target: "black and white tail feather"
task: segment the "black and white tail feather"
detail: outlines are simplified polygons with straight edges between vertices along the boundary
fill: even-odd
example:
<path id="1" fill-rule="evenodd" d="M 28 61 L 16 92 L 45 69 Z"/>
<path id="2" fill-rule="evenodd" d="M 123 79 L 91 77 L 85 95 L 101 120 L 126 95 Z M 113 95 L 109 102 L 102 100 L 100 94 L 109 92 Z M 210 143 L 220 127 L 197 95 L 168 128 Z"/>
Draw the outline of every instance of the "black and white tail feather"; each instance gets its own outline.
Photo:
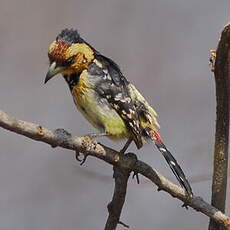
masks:
<path id="1" fill-rule="evenodd" d="M 189 196 L 192 197 L 193 195 L 192 189 L 183 171 L 177 161 L 166 147 L 163 142 L 159 134 L 155 131 L 153 132 L 149 132 L 149 136 L 151 139 L 155 144 L 158 149 L 162 154 L 170 167 L 173 173 L 176 177 L 181 186 L 182 187 L 183 187 Z"/>

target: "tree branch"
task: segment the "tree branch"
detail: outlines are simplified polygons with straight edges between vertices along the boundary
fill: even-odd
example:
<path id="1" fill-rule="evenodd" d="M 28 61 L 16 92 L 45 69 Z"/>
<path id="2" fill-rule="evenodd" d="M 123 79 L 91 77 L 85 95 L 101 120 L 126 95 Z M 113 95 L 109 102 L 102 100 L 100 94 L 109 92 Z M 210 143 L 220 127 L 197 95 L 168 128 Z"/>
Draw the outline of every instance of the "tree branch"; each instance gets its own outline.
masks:
<path id="1" fill-rule="evenodd" d="M 108 209 L 109 215 L 106 223 L 105 230 L 115 230 L 117 226 L 118 223 L 122 223 L 125 227 L 129 227 L 121 222 L 120 221 L 120 217 L 123 205 L 124 204 L 126 195 L 128 178 L 129 178 L 130 174 L 131 171 L 124 168 L 122 168 L 118 166 L 114 166 L 114 173 L 115 185 L 114 192 L 112 200 L 108 205 Z"/>
<path id="2" fill-rule="evenodd" d="M 73 137 L 66 132 L 60 130 L 57 132 L 49 130 L 36 124 L 31 123 L 24 121 L 18 120 L 12 117 L 1 111 L 0 112 L 0 127 L 28 137 L 37 141 L 40 141 L 49 144 L 54 147 L 59 146 L 64 148 L 82 152 L 83 154 L 93 156 L 102 160 L 108 163 L 140 174 L 147 178 L 151 181 L 158 186 L 159 190 L 163 190 L 167 192 L 176 198 L 180 200 L 197 211 L 201 212 L 226 227 L 230 227 L 230 218 L 217 209 L 206 202 L 200 197 L 188 198 L 185 193 L 183 189 L 174 184 L 168 180 L 159 173 L 153 169 L 147 164 L 139 160 L 131 154 L 120 155 L 118 152 L 99 143 L 98 143 L 93 139 L 87 136 L 79 137 Z"/>
<path id="3" fill-rule="evenodd" d="M 221 36 L 215 56 L 214 71 L 216 86 L 217 115 L 216 124 L 215 146 L 214 153 L 214 169 L 213 173 L 212 196 L 212 205 L 214 206 L 223 212 L 225 211 L 226 192 L 227 188 L 228 162 L 228 156 L 229 134 L 229 108 L 230 86 L 230 24 L 227 24 L 223 30 Z M 218 224 L 214 221 L 210 219 L 209 230 L 219 230 L 224 228 Z"/>

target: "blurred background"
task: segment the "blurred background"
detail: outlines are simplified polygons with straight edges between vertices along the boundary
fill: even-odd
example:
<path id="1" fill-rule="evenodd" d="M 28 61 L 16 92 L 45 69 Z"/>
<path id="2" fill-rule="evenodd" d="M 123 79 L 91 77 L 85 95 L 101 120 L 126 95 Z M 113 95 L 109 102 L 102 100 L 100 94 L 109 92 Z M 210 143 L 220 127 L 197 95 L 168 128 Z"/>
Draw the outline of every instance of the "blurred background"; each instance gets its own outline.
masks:
<path id="1" fill-rule="evenodd" d="M 210 201 L 211 174 L 212 166 L 215 113 L 215 96 L 214 79 L 209 67 L 209 50 L 216 48 L 221 29 L 230 19 L 230 0 L 195 0 L 191 1 L 171 0 L 119 0 L 115 1 L 101 0 L 68 0 L 64 1 L 44 0 L 1 0 L 0 17 L 0 75 L 0 98 L 2 110 L 20 119 L 37 123 L 51 129 L 64 128 L 75 135 L 83 135 L 95 131 L 76 110 L 68 88 L 62 77 L 58 76 L 46 85 L 43 84 L 48 65 L 47 51 L 49 45 L 63 28 L 77 28 L 85 39 L 103 54 L 112 58 L 119 64 L 126 77 L 136 85 L 158 112 L 161 126 L 161 134 L 170 150 L 178 160 L 191 182 L 195 194 L 203 197 L 206 201 Z M 96 159 L 89 158 L 82 168 L 75 160 L 73 152 L 59 148 L 53 149 L 49 146 L 6 131 L 1 128 L 0 173 L 0 229 L 37 230 L 45 229 L 54 230 L 98 230 L 103 229 L 107 216 L 107 204 L 111 199 L 113 190 L 112 167 Z M 191 209 L 181 208 L 182 203 L 164 192 L 159 192 L 142 177 L 139 186 L 135 181 L 130 179 L 127 199 L 122 212 L 121 220 L 130 225 L 130 229 L 187 229 L 207 229 L 209 218 Z M 146 162 L 177 183 L 161 155 L 153 145 L 147 145 L 138 152 L 134 146 L 130 149 L 138 153 L 138 158 Z M 124 143 L 113 143 L 104 139 L 99 140 L 119 150 Z M 228 204 L 226 213 L 230 212 Z M 124 229 L 121 225 L 117 229 Z"/>

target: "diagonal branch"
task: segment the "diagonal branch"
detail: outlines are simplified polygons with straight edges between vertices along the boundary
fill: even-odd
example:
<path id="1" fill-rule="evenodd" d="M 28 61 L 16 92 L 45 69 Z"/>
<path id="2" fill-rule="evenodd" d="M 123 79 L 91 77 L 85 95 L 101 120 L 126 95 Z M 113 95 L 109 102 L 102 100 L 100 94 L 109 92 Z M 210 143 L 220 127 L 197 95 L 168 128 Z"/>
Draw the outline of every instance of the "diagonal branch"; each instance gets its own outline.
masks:
<path id="1" fill-rule="evenodd" d="M 31 123 L 24 121 L 18 120 L 12 117 L 1 111 L 0 112 L 0 127 L 25 136 L 35 140 L 43 142 L 49 144 L 54 147 L 59 146 L 64 148 L 82 152 L 83 154 L 93 156 L 102 160 L 108 163 L 140 174 L 147 178 L 151 181 L 158 186 L 159 190 L 163 190 L 175 197 L 194 209 L 208 216 L 224 226 L 230 228 L 230 218 L 216 208 L 212 206 L 206 202 L 200 197 L 195 197 L 188 199 L 183 189 L 174 184 L 168 180 L 159 173 L 153 169 L 147 164 L 141 161 L 136 159 L 132 154 L 121 155 L 116 151 L 103 145 L 98 143 L 93 139 L 87 136 L 79 137 L 73 137 L 66 132 L 54 132 L 50 130 L 33 123 Z"/>

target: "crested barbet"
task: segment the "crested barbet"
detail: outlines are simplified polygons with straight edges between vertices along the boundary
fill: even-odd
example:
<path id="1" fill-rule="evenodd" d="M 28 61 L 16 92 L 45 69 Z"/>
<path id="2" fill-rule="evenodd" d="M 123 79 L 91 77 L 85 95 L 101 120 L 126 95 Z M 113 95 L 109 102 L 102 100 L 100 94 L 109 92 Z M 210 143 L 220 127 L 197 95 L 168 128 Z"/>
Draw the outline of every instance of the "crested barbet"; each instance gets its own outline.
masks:
<path id="1" fill-rule="evenodd" d="M 181 168 L 175 159 L 164 144 L 158 132 L 159 126 L 156 118 L 157 116 L 156 112 L 136 88 L 136 87 L 127 80 L 122 73 L 119 67 L 114 61 L 100 53 L 83 39 L 79 34 L 77 30 L 69 29 L 64 29 L 51 44 L 49 48 L 48 54 L 50 65 L 45 79 L 45 83 L 59 73 L 63 76 L 68 85 L 75 104 L 77 108 L 92 125 L 100 131 L 100 136 L 105 136 L 114 140 L 127 139 L 126 144 L 120 152 L 121 154 L 125 152 L 133 140 L 139 150 L 149 140 L 153 142 L 164 157 L 180 184 L 185 190 L 188 195 L 192 196 L 192 189 Z"/>

